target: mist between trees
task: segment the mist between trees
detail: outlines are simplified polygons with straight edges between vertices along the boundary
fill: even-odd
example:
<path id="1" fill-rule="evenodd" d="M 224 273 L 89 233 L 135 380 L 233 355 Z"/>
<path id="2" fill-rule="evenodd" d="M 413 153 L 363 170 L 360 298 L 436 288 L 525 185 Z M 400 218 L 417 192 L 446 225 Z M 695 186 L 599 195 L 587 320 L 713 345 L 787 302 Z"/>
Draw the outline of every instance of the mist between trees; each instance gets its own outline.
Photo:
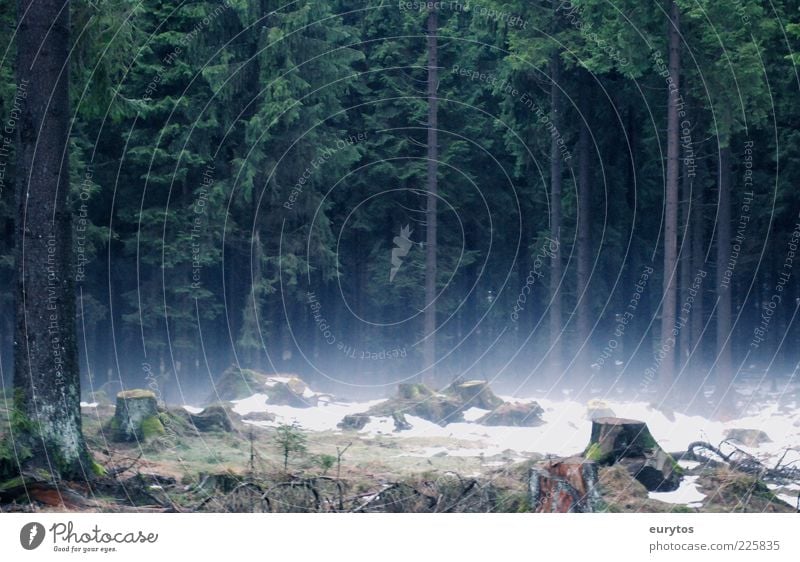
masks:
<path id="1" fill-rule="evenodd" d="M 400 380 L 419 379 L 438 387 L 458 376 L 493 379 L 500 390 L 588 392 L 616 388 L 631 395 L 673 395 L 690 401 L 753 377 L 784 386 L 800 360 L 796 315 L 800 294 L 796 261 L 799 204 L 797 10 L 791 2 L 635 1 L 528 2 L 522 0 L 459 2 L 247 1 L 176 3 L 153 0 L 72 1 L 68 132 L 69 196 L 81 379 L 84 394 L 106 384 L 142 387 L 154 384 L 167 402 L 206 396 L 212 380 L 232 364 L 273 372 L 295 372 L 318 388 L 353 394 L 377 394 Z M 5 56 L 0 62 L 0 357 L 7 385 L 13 371 L 15 206 L 17 119 L 33 92 L 16 78 L 14 2 L 0 0 L 0 35 Z"/>

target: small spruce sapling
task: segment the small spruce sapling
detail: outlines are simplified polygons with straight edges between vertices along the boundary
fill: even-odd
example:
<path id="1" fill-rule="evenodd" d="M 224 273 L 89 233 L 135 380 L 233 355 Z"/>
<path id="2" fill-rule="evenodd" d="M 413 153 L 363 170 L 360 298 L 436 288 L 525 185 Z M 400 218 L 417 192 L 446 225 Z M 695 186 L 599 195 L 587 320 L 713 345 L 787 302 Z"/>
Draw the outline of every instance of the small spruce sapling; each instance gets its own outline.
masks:
<path id="1" fill-rule="evenodd" d="M 293 422 L 291 425 L 285 424 L 278 425 L 277 431 L 276 440 L 283 454 L 284 462 L 284 471 L 288 472 L 288 465 L 289 457 L 293 454 L 303 454 L 306 450 L 306 437 L 297 422 Z"/>

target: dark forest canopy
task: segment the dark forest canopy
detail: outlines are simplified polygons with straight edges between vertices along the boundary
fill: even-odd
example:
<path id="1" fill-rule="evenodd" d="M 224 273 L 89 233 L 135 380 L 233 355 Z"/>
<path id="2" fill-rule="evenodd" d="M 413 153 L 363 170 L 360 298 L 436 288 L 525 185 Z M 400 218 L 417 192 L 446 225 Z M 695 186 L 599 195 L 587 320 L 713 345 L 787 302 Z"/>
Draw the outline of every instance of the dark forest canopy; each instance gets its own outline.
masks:
<path id="1" fill-rule="evenodd" d="M 624 388 L 630 396 L 666 391 L 689 404 L 715 385 L 719 403 L 742 376 L 784 384 L 800 360 L 798 241 L 800 237 L 800 112 L 797 65 L 798 3 L 790 1 L 618 0 L 438 2 L 436 57 L 430 58 L 428 6 L 421 2 L 296 1 L 169 2 L 158 0 L 71 1 L 69 192 L 80 363 L 84 395 L 111 381 L 134 389 L 155 378 L 170 402 L 206 396 L 212 380 L 232 364 L 272 372 L 290 372 L 342 393 L 384 393 L 380 387 L 416 377 L 440 387 L 457 376 L 495 379 L 500 388 L 530 392 L 567 389 Z M 26 104 L 26 83 L 17 83 L 15 2 L 0 0 L 0 347 L 5 385 L 11 385 L 14 294 L 14 150 L 19 104 Z M 437 107 L 435 334 L 425 332 L 426 290 L 431 74 Z M 435 338 L 436 367 L 422 373 L 424 338 Z"/>

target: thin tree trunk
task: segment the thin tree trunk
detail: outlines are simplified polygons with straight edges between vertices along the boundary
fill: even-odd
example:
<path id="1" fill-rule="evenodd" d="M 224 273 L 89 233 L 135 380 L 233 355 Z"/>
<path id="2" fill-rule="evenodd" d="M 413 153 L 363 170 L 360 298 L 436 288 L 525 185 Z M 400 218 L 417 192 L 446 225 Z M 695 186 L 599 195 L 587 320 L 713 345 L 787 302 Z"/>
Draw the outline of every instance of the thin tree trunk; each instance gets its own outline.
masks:
<path id="1" fill-rule="evenodd" d="M 693 275 L 691 259 L 691 235 L 692 231 L 690 223 L 691 213 L 691 194 L 693 187 L 693 183 L 689 173 L 688 167 L 684 161 L 682 181 L 681 208 L 681 227 L 682 241 L 679 259 L 680 273 L 680 287 L 681 303 L 686 302 L 688 297 Z M 688 373 L 682 371 L 687 367 L 691 346 L 691 323 L 694 311 L 692 306 L 687 317 L 681 317 L 684 322 L 681 327 L 678 349 L 678 370 L 682 372 L 682 377 L 685 384 L 688 378 Z"/>
<path id="2" fill-rule="evenodd" d="M 577 294 L 578 298 L 577 317 L 578 347 L 582 347 L 576 366 L 579 375 L 587 378 L 590 371 L 589 360 L 589 339 L 591 330 L 590 305 L 590 297 L 587 290 L 591 268 L 591 177 L 590 169 L 591 143 L 589 127 L 587 122 L 591 105 L 589 98 L 590 86 L 588 76 L 584 76 L 580 101 L 582 114 L 579 137 L 578 217 L 577 222 Z"/>
<path id="3" fill-rule="evenodd" d="M 719 199 L 718 224 L 716 281 L 719 300 L 717 308 L 716 337 L 717 344 L 716 393 L 719 400 L 726 396 L 725 403 L 731 402 L 732 392 L 730 386 L 732 382 L 732 367 L 730 337 L 731 333 L 731 292 L 729 280 L 725 279 L 731 253 L 730 164 L 730 146 L 720 148 L 719 159 L 718 194 Z"/>
<path id="4" fill-rule="evenodd" d="M 557 140 L 557 135 L 551 135 L 550 190 L 550 219 L 551 239 L 555 241 L 555 247 L 552 253 L 550 279 L 550 293 L 551 297 L 549 321 L 550 337 L 550 376 L 556 379 L 561 375 L 561 360 L 562 302 L 559 286 L 562 276 L 560 232 L 561 228 L 562 164 L 562 158 Z M 561 64 L 557 50 L 551 56 L 551 121 L 557 132 L 561 132 L 562 96 L 558 84 L 560 80 Z"/>
<path id="5" fill-rule="evenodd" d="M 435 345 L 436 315 L 437 238 L 438 156 L 438 103 L 437 99 L 438 73 L 437 35 L 438 21 L 436 9 L 431 9 L 428 15 L 427 27 L 428 75 L 427 93 L 428 97 L 427 160 L 427 185 L 426 228 L 425 298 L 424 331 L 424 355 L 423 376 L 430 380 L 435 380 L 436 349 Z"/>
<path id="6" fill-rule="evenodd" d="M 692 230 L 691 265 L 692 270 L 695 274 L 704 268 L 705 263 L 704 246 L 703 248 L 704 236 L 703 211 L 704 199 L 703 182 L 702 177 L 694 182 L 692 208 L 691 226 Z M 692 312 L 691 329 L 691 347 L 696 350 L 692 360 L 692 371 L 696 373 L 703 373 L 705 364 L 702 344 L 702 334 L 704 327 L 704 292 L 701 288 L 695 296 Z M 696 391 L 702 387 L 703 381 L 699 380 L 696 387 L 691 390 Z M 700 175 L 704 169 L 700 166 Z"/>
<path id="7" fill-rule="evenodd" d="M 16 316 L 14 358 L 15 406 L 28 422 L 15 424 L 13 438 L 17 444 L 29 446 L 34 455 L 27 462 L 62 477 L 85 479 L 91 475 L 90 460 L 82 434 L 80 407 L 80 378 L 75 325 L 75 300 L 72 255 L 71 212 L 67 200 L 69 187 L 68 150 L 70 117 L 68 92 L 69 0 L 18 0 L 18 85 L 26 84 L 27 94 L 19 124 L 16 189 L 17 214 L 16 237 Z"/>
<path id="8" fill-rule="evenodd" d="M 671 390 L 675 368 L 675 339 L 673 331 L 676 319 L 677 289 L 677 242 L 679 179 L 679 119 L 678 110 L 680 63 L 680 31 L 679 10 L 675 0 L 670 1 L 669 49 L 669 74 L 672 81 L 672 87 L 668 88 L 667 147 L 667 161 L 665 199 L 664 258 L 663 298 L 659 355 L 661 359 L 659 375 L 660 383 L 665 399 Z"/>

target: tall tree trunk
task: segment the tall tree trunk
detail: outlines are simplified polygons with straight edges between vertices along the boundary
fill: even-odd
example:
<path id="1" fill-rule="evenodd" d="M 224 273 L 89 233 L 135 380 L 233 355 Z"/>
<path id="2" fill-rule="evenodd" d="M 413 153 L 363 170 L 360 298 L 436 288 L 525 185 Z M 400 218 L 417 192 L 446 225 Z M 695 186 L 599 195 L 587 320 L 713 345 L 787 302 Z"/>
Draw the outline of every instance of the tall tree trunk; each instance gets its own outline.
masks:
<path id="1" fill-rule="evenodd" d="M 686 302 L 688 296 L 693 275 L 692 269 L 691 238 L 691 197 L 694 183 L 689 175 L 688 167 L 684 161 L 682 178 L 681 209 L 681 235 L 682 242 L 679 256 L 680 278 L 680 287 L 681 303 Z M 678 370 L 682 372 L 683 382 L 687 382 L 689 378 L 688 372 L 683 372 L 686 368 L 691 350 L 691 321 L 694 312 L 693 307 L 689 311 L 688 316 L 681 319 L 685 322 L 681 327 L 678 349 Z"/>
<path id="2" fill-rule="evenodd" d="M 577 318 L 578 345 L 582 350 L 579 354 L 576 367 L 579 375 L 587 378 L 590 371 L 589 358 L 591 325 L 590 310 L 590 297 L 587 290 L 591 268 L 591 174 L 590 170 L 591 144 L 589 127 L 587 122 L 591 105 L 590 100 L 590 78 L 584 73 L 580 102 L 582 116 L 579 137 L 578 217 L 577 222 L 577 291 L 578 295 Z"/>
<path id="3" fill-rule="evenodd" d="M 691 244 L 691 270 L 696 273 L 705 267 L 704 238 L 704 191 L 703 187 L 704 167 L 698 165 L 700 177 L 694 183 L 691 219 L 692 237 Z M 691 362 L 693 373 L 703 373 L 705 364 L 702 343 L 702 337 L 704 326 L 704 292 L 701 288 L 695 296 L 692 312 L 691 329 L 691 347 L 696 350 Z M 697 380 L 697 386 L 693 386 L 691 390 L 695 392 L 702 388 L 703 380 Z"/>
<path id="4" fill-rule="evenodd" d="M 424 378 L 435 380 L 436 348 L 435 344 L 436 316 L 437 237 L 438 157 L 438 103 L 437 99 L 438 73 L 437 35 L 438 21 L 436 9 L 431 9 L 428 15 L 427 26 L 428 81 L 427 88 L 428 104 L 427 151 L 427 188 L 426 227 L 425 297 L 423 367 Z"/>
<path id="5" fill-rule="evenodd" d="M 664 398 L 671 389 L 674 375 L 675 357 L 675 340 L 673 332 L 676 319 L 677 289 L 677 239 L 679 184 L 679 117 L 678 113 L 680 62 L 680 27 L 679 10 L 675 0 L 670 0 L 669 47 L 669 75 L 673 83 L 668 89 L 667 144 L 667 161 L 665 195 L 664 261 L 663 296 L 659 356 L 661 360 L 659 374 L 659 380 Z"/>
<path id="6" fill-rule="evenodd" d="M 562 301 L 559 286 L 562 275 L 560 232 L 561 228 L 562 158 L 557 140 L 558 135 L 551 135 L 550 192 L 550 219 L 551 239 L 555 241 L 555 248 L 552 253 L 550 279 L 550 297 L 551 295 L 549 322 L 550 336 L 550 375 L 555 380 L 560 376 L 561 362 Z M 557 132 L 561 131 L 561 120 L 563 100 L 559 86 L 561 70 L 561 64 L 558 50 L 551 55 L 551 121 Z"/>
<path id="7" fill-rule="evenodd" d="M 716 279 L 718 298 L 716 330 L 717 352 L 716 377 L 716 396 L 719 401 L 725 396 L 723 408 L 729 406 L 732 401 L 732 391 L 730 387 L 733 378 L 730 341 L 731 333 L 731 298 L 730 279 L 726 280 L 726 274 L 731 254 L 730 166 L 731 168 L 730 146 L 720 147 L 719 158 L 718 195 L 718 226 Z"/>
<path id="8" fill-rule="evenodd" d="M 27 84 L 27 96 L 19 123 L 16 189 L 16 316 L 14 358 L 15 407 L 26 420 L 13 428 L 15 442 L 29 446 L 33 455 L 26 463 L 65 478 L 85 478 L 91 474 L 90 461 L 82 434 L 80 408 L 80 379 L 76 335 L 75 300 L 72 255 L 71 213 L 67 200 L 69 188 L 68 135 L 70 120 L 68 90 L 69 0 L 18 0 L 18 84 Z"/>

